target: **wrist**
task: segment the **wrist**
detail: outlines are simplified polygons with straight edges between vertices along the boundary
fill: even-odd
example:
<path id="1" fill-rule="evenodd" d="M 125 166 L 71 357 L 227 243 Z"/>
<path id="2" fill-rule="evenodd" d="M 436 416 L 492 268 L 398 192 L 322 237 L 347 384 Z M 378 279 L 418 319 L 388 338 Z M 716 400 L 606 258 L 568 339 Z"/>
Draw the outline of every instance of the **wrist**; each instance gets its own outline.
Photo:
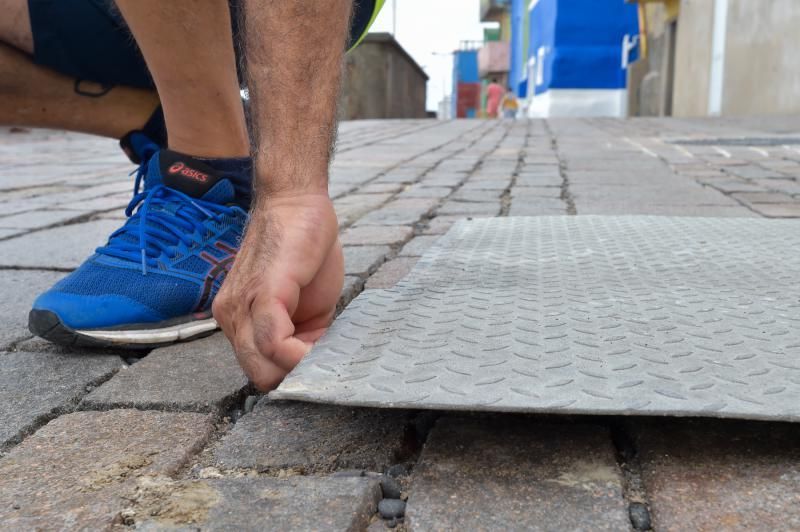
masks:
<path id="1" fill-rule="evenodd" d="M 268 158 L 259 158 L 256 162 L 256 195 L 268 198 L 305 196 L 303 195 L 321 195 L 328 196 L 328 159 L 321 160 L 317 157 L 297 154 L 296 156 L 289 156 L 279 161 Z"/>

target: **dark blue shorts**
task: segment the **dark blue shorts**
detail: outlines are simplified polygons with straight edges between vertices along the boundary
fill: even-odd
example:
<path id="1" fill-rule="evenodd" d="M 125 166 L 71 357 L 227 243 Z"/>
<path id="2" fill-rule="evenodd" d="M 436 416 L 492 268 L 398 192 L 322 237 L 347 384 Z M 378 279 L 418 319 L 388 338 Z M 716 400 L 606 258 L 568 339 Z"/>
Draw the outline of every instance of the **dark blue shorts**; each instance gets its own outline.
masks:
<path id="1" fill-rule="evenodd" d="M 49 67 L 67 76 L 82 80 L 92 81 L 107 85 L 122 85 L 144 88 L 153 88 L 153 82 L 140 51 L 112 0 L 28 0 L 29 11 L 34 44 L 34 61 L 38 64 Z M 364 32 L 374 9 L 375 0 L 357 0 L 351 30 L 351 39 L 355 40 Z M 232 20 L 236 26 L 239 0 L 231 0 Z M 238 32 L 234 26 L 234 36 Z"/>

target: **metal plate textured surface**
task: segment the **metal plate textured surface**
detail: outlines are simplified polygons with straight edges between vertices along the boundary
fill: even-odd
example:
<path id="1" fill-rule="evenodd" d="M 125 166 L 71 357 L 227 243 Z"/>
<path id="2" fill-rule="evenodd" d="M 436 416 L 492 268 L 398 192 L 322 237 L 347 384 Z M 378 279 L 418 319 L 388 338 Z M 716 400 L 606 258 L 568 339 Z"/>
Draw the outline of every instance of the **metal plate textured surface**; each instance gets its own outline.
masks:
<path id="1" fill-rule="evenodd" d="M 272 395 L 276 397 L 351 405 L 467 410 L 728 417 L 800 421 L 800 220 L 778 220 L 647 217 L 567 216 L 460 221 L 422 257 L 410 274 L 392 289 L 364 291 L 337 319 L 324 337 Z"/>

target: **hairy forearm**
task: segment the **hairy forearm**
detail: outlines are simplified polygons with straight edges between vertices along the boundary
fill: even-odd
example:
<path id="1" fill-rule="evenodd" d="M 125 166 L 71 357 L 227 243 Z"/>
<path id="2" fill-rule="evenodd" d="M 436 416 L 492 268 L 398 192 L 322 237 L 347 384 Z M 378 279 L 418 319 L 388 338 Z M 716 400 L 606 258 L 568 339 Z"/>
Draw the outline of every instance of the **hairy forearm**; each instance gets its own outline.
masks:
<path id="1" fill-rule="evenodd" d="M 256 192 L 260 199 L 281 194 L 327 193 L 328 167 L 336 130 L 336 112 L 344 52 L 353 0 L 246 0 L 243 25 L 245 32 L 246 64 L 252 116 L 252 125 L 255 142 Z"/>

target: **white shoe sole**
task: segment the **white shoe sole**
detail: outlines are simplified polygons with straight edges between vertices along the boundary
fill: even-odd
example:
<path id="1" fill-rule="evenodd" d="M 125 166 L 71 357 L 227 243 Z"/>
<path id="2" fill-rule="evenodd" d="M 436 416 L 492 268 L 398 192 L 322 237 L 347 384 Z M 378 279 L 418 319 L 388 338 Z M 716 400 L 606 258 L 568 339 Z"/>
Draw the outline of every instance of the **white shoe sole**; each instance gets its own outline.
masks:
<path id="1" fill-rule="evenodd" d="M 174 342 L 182 340 L 186 340 L 201 334 L 211 332 L 219 327 L 214 317 L 158 329 L 126 330 L 75 330 L 75 333 L 112 344 L 127 344 L 131 345 L 142 344 L 156 344 Z"/>

